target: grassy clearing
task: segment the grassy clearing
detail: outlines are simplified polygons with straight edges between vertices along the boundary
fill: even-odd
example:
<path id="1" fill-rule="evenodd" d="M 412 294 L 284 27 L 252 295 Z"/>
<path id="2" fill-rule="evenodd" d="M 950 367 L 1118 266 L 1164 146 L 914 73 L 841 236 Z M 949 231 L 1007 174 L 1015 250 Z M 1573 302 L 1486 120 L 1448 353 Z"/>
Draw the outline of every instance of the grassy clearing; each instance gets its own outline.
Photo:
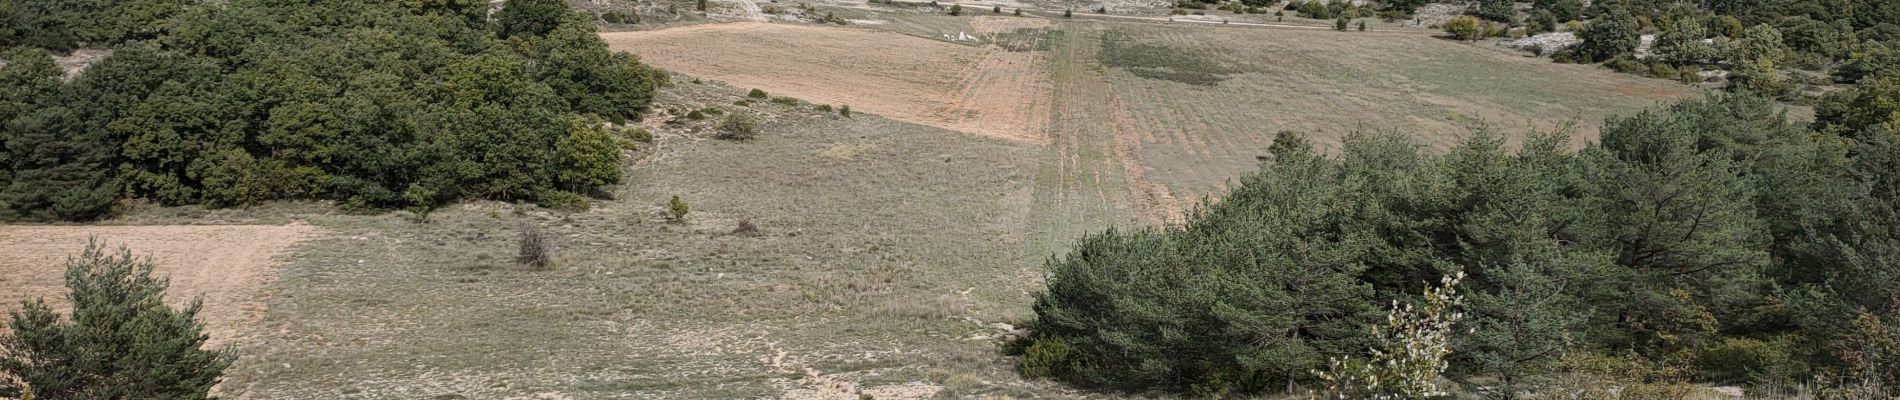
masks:
<path id="1" fill-rule="evenodd" d="M 662 133 L 657 148 L 613 195 L 589 212 L 566 214 L 507 204 L 477 203 L 436 212 L 426 224 L 398 216 L 309 216 L 311 222 L 336 234 L 307 244 L 286 266 L 265 327 L 272 337 L 246 346 L 232 383 L 256 398 L 421 398 L 449 395 L 486 398 L 553 392 L 577 398 L 754 398 L 821 389 L 819 382 L 843 381 L 870 392 L 942 387 L 946 394 L 1016 390 L 998 382 L 1013 382 L 1011 365 L 996 357 L 990 323 L 1027 319 L 1026 295 L 1038 274 L 1021 261 L 1023 215 L 1035 147 L 865 116 L 850 119 L 792 113 L 790 107 L 762 104 L 738 111 L 777 115 L 754 142 L 717 141 L 684 131 Z M 512 263 L 518 226 L 539 226 L 555 247 L 552 271 L 535 271 Z M 673 194 L 692 204 L 685 223 L 667 223 L 664 207 Z M 758 225 L 758 235 L 731 234 L 742 219 Z M 724 101 L 741 97 L 735 88 Z"/>
<path id="2" fill-rule="evenodd" d="M 1590 66 L 1555 64 L 1510 53 L 1417 35 L 1185 26 L 1121 23 L 1092 26 L 1105 32 L 1107 48 L 1128 48 L 1121 60 L 1106 59 L 1115 100 L 1126 102 L 1141 136 L 1137 155 L 1152 177 L 1186 199 L 1219 192 L 1227 180 L 1252 169 L 1276 131 L 1289 130 L 1307 133 L 1321 147 L 1334 147 L 1346 133 L 1358 130 L 1394 130 L 1413 134 L 1429 146 L 1441 149 L 1455 142 L 1469 124 L 1482 121 L 1514 136 L 1536 129 L 1552 129 L 1574 119 L 1583 128 L 1579 141 L 1594 138 L 1594 128 L 1605 116 L 1630 113 L 1693 92 L 1691 88 L 1670 82 L 1617 74 Z"/>

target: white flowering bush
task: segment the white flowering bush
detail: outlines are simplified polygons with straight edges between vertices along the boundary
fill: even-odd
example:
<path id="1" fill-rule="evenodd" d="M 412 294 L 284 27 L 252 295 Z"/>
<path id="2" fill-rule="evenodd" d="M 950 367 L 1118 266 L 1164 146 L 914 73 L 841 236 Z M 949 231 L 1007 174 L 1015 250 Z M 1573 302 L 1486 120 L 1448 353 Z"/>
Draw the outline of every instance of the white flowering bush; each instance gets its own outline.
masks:
<path id="1" fill-rule="evenodd" d="M 1452 351 L 1450 344 L 1454 324 L 1464 316 L 1457 310 L 1463 301 L 1456 288 L 1465 275 L 1460 273 L 1442 278 L 1438 287 L 1427 286 L 1424 292 L 1424 304 L 1420 307 L 1394 302 L 1384 326 L 1374 328 L 1378 344 L 1367 359 L 1340 358 L 1330 359 L 1330 370 L 1316 372 L 1328 385 L 1324 399 L 1422 399 L 1450 397 L 1437 383 L 1439 375 L 1449 366 L 1446 358 Z"/>

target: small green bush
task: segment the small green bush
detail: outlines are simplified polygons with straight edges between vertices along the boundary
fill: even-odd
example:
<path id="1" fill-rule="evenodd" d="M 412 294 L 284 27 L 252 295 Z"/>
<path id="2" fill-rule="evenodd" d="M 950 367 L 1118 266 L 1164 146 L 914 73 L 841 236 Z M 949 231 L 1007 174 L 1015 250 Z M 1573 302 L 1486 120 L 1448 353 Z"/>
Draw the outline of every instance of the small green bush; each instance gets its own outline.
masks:
<path id="1" fill-rule="evenodd" d="M 1643 63 L 1627 57 L 1617 57 L 1605 63 L 1604 66 L 1621 73 L 1638 74 L 1644 73 L 1648 71 L 1649 67 Z"/>
<path id="2" fill-rule="evenodd" d="M 949 9 L 948 14 L 952 16 L 960 16 L 962 13 L 962 8 L 960 4 L 953 4 Z"/>
<path id="3" fill-rule="evenodd" d="M 833 111 L 833 106 L 826 104 L 822 104 L 815 107 L 818 111 L 829 113 Z"/>
<path id="4" fill-rule="evenodd" d="M 770 97 L 768 93 L 760 89 L 754 89 L 750 90 L 746 96 L 750 98 L 761 99 L 766 99 Z"/>
<path id="5" fill-rule="evenodd" d="M 772 102 L 783 105 L 794 106 L 800 104 L 800 100 L 790 97 L 776 97 L 771 99 Z"/>
<path id="6" fill-rule="evenodd" d="M 564 191 L 551 191 L 542 194 L 537 204 L 545 208 L 571 212 L 587 211 L 592 205 L 586 197 L 577 193 Z"/>
<path id="7" fill-rule="evenodd" d="M 757 123 L 750 118 L 742 114 L 735 113 L 729 115 L 718 124 L 715 138 L 727 140 L 731 140 L 742 141 L 754 139 L 758 132 L 758 128 Z"/>
<path id="8" fill-rule="evenodd" d="M 703 120 L 706 116 L 699 110 L 693 110 L 688 113 L 685 117 L 690 120 L 696 120 L 694 121 Z"/>
<path id="9" fill-rule="evenodd" d="M 635 127 L 625 130 L 626 137 L 631 140 L 641 143 L 651 143 L 654 139 L 653 135 L 650 130 L 643 127 Z"/>
<path id="10" fill-rule="evenodd" d="M 1000 6 L 993 6 L 992 13 L 995 14 L 1001 14 L 1002 12 Z"/>
<path id="11" fill-rule="evenodd" d="M 621 24 L 626 22 L 626 17 L 618 12 L 611 11 L 606 13 L 602 14 L 601 18 L 603 22 L 614 24 Z"/>
<path id="12" fill-rule="evenodd" d="M 1036 339 L 1025 349 L 1022 361 L 1019 365 L 1019 372 L 1026 378 L 1052 378 L 1066 375 L 1073 360 L 1074 352 L 1072 347 L 1063 338 L 1050 336 Z"/>
<path id="13" fill-rule="evenodd" d="M 1658 62 L 1660 63 L 1653 63 L 1650 67 L 1650 76 L 1661 79 L 1680 79 L 1680 73 L 1673 67 L 1668 64 Z"/>
<path id="14" fill-rule="evenodd" d="M 851 117 L 851 109 L 849 105 L 844 105 L 840 107 L 840 115 L 844 117 Z"/>
<path id="15" fill-rule="evenodd" d="M 684 218 L 690 211 L 688 204 L 677 195 L 673 195 L 668 204 L 669 220 L 676 223 L 683 222 Z"/>
<path id="16" fill-rule="evenodd" d="M 1478 40 L 1483 38 L 1485 33 L 1480 21 L 1476 17 L 1468 16 L 1462 16 L 1453 19 L 1445 23 L 1444 27 L 1444 31 L 1459 40 Z"/>

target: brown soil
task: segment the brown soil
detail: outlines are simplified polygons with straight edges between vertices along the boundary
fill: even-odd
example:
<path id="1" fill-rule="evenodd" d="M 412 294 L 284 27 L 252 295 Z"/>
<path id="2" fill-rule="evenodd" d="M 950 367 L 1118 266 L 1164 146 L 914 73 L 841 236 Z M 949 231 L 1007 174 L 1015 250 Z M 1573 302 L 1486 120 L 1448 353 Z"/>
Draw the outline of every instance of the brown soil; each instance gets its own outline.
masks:
<path id="1" fill-rule="evenodd" d="M 602 37 L 614 50 L 635 53 L 646 63 L 688 75 L 722 81 L 741 88 L 758 88 L 776 96 L 789 96 L 820 104 L 836 104 L 897 120 L 987 136 L 1034 142 L 1044 142 L 1050 91 L 1041 67 L 1043 59 L 1035 52 L 1009 52 L 995 47 L 975 47 L 887 32 L 860 29 L 749 22 L 689 26 L 650 31 L 602 33 Z M 1015 28 L 1022 23 L 984 23 L 994 29 Z"/>
<path id="2" fill-rule="evenodd" d="M 70 311 L 63 280 L 64 260 L 83 251 L 89 238 L 96 238 L 115 251 L 121 246 L 129 248 L 135 256 L 150 257 L 157 263 L 156 274 L 171 278 L 166 302 L 180 306 L 201 295 L 205 304 L 198 318 L 205 323 L 213 345 L 239 340 L 247 328 L 262 319 L 265 309 L 266 288 L 275 278 L 275 260 L 296 244 L 321 234 L 318 228 L 300 224 L 282 226 L 0 226 L 0 303 L 0 309 L 15 310 L 24 299 L 43 298 L 58 312 L 65 314 Z"/>

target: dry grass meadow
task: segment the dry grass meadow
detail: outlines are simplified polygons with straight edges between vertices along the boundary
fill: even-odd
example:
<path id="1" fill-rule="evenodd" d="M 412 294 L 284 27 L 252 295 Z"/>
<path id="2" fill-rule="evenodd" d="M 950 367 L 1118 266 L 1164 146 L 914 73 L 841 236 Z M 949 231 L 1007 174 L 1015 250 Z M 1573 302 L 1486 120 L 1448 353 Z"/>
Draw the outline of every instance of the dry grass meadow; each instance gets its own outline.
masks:
<path id="1" fill-rule="evenodd" d="M 630 154 L 626 180 L 586 212 L 564 212 L 517 204 L 473 202 L 418 216 L 402 212 L 361 216 L 320 204 L 281 204 L 246 210 L 141 209 L 114 223 L 160 225 L 210 222 L 294 226 L 295 234 L 250 227 L 160 227 L 201 233 L 123 240 L 136 252 L 155 253 L 184 293 L 200 286 L 192 268 L 225 271 L 217 252 L 245 252 L 242 263 L 274 265 L 274 278 L 257 280 L 266 310 L 235 343 L 242 355 L 220 392 L 244 399 L 815 398 L 1115 397 L 1017 377 L 1012 360 L 998 354 L 996 338 L 1031 317 L 1032 293 L 1040 286 L 1041 262 L 1089 231 L 1165 223 L 1251 168 L 1279 129 L 1307 132 L 1322 146 L 1334 146 L 1347 131 L 1385 129 L 1413 134 L 1426 146 L 1445 147 L 1479 119 L 1513 136 L 1577 120 L 1582 127 L 1692 92 L 1685 85 L 1548 62 L 1411 33 L 1369 33 L 1029 18 L 887 15 L 888 23 L 841 27 L 757 22 L 697 25 L 605 35 L 611 45 L 677 74 L 645 125 L 657 140 Z M 80 247 L 88 233 L 137 227 L 0 227 L 0 300 L 47 293 L 52 253 Z M 746 143 L 710 139 L 713 121 L 684 118 L 686 110 L 751 114 L 763 120 L 760 138 Z M 552 237 L 556 266 L 544 272 L 515 265 L 516 237 L 522 224 L 537 226 Z M 692 205 L 684 223 L 668 223 L 664 204 L 676 194 Z M 752 87 L 803 101 L 741 101 Z M 931 30 L 977 32 L 975 41 L 947 42 Z M 848 104 L 859 114 L 846 118 L 818 106 Z M 741 220 L 755 223 L 758 233 L 734 232 Z"/>

